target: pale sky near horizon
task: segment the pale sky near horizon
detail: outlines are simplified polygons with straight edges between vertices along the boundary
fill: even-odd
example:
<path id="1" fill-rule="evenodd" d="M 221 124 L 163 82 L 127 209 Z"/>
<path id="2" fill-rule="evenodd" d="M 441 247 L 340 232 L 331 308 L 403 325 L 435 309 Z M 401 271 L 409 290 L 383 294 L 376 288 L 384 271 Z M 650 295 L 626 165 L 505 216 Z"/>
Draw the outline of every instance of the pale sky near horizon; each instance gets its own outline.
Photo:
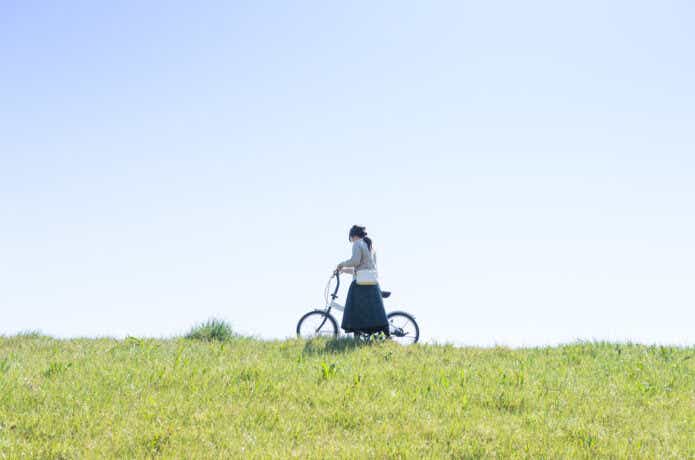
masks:
<path id="1" fill-rule="evenodd" d="M 212 316 L 228 319 L 239 332 L 267 338 L 289 337 L 302 313 L 321 304 L 324 285 L 335 264 L 349 256 L 348 229 L 353 224 L 365 224 L 377 247 L 383 287 L 394 292 L 386 308 L 402 308 L 416 314 L 425 340 L 480 345 L 542 345 L 578 340 L 628 340 L 647 343 L 695 344 L 695 4 L 687 1 L 271 2 L 48 2 L 11 0 L 0 3 L 0 336 L 34 328 L 55 336 L 170 336 Z"/>

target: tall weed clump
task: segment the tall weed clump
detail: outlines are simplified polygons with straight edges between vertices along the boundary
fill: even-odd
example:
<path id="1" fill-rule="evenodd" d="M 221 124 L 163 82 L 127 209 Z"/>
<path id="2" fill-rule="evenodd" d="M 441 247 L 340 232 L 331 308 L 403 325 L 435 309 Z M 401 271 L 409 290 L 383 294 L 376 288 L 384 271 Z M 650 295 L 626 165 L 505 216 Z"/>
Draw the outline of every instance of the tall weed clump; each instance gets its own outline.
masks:
<path id="1" fill-rule="evenodd" d="M 228 341 L 236 336 L 230 324 L 223 320 L 212 318 L 203 323 L 193 326 L 189 332 L 184 337 L 188 339 L 206 341 Z"/>

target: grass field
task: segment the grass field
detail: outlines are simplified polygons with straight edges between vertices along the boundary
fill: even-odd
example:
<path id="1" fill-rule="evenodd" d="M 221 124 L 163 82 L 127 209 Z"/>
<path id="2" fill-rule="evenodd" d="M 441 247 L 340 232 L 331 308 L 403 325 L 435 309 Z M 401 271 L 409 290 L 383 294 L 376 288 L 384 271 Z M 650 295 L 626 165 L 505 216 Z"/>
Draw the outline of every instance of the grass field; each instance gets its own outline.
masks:
<path id="1" fill-rule="evenodd" d="M 186 339 L 93 339 L 59 340 L 34 334 L 0 338 L 0 458 L 361 458 L 695 458 L 695 347 L 681 348 L 602 343 L 581 343 L 558 347 L 511 350 L 506 348 L 459 348 L 441 345 L 400 346 L 387 342 L 359 344 L 351 340 L 267 341 L 236 337 L 221 342 Z"/>

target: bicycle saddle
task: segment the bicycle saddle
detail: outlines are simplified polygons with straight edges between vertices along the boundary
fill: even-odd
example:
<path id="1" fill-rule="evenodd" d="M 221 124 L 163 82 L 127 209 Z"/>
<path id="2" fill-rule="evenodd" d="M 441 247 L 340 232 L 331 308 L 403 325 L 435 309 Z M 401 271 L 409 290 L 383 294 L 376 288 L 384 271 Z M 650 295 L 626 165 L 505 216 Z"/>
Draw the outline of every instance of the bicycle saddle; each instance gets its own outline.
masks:
<path id="1" fill-rule="evenodd" d="M 381 291 L 382 295 L 383 298 L 387 298 L 391 295 L 391 291 Z"/>

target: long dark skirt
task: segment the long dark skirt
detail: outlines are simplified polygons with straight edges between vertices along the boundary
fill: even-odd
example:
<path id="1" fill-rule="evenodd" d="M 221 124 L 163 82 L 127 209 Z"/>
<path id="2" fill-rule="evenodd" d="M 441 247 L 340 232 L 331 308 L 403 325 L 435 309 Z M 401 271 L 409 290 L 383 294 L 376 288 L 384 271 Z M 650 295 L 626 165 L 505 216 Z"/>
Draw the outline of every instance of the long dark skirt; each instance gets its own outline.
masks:
<path id="1" fill-rule="evenodd" d="M 378 285 L 358 285 L 354 280 L 349 288 L 341 326 L 346 332 L 354 332 L 375 333 L 382 332 L 387 335 L 389 334 L 389 329 L 380 288 Z"/>

